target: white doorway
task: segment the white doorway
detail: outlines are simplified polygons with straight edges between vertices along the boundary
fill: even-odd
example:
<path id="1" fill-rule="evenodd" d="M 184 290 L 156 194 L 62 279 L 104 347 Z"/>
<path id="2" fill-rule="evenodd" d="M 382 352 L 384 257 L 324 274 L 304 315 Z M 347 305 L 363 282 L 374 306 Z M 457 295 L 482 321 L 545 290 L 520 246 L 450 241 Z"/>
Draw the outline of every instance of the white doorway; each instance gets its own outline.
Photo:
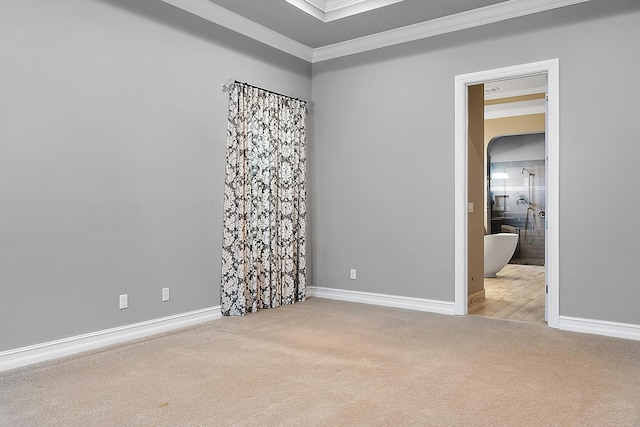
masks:
<path id="1" fill-rule="evenodd" d="M 467 233 L 468 209 L 467 173 L 468 141 L 467 127 L 469 119 L 468 114 L 467 95 L 469 86 L 503 80 L 538 75 L 547 75 L 547 111 L 546 148 L 547 200 L 545 224 L 546 232 L 546 251 L 545 258 L 547 291 L 545 305 L 547 312 L 547 323 L 549 327 L 557 328 L 559 319 L 559 220 L 559 179 L 559 59 L 544 61 L 455 76 L 455 233 L 455 312 L 459 315 L 466 315 L 468 308 L 467 274 L 468 270 L 468 237 Z"/>

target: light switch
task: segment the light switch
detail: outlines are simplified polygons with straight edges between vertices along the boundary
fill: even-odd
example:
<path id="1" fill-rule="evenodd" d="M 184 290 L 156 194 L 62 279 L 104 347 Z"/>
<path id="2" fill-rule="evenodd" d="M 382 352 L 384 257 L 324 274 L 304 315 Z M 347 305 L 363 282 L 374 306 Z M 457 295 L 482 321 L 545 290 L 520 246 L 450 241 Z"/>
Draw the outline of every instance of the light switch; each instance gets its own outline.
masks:
<path id="1" fill-rule="evenodd" d="M 474 204 L 473 202 L 469 202 L 468 205 L 468 213 L 473 213 L 474 211 Z"/>

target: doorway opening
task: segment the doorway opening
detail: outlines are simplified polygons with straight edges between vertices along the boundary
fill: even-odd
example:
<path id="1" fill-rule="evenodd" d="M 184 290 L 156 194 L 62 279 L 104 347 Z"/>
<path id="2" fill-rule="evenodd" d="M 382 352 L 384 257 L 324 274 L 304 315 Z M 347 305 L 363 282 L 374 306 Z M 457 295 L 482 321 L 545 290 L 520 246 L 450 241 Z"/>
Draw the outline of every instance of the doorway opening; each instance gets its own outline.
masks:
<path id="1" fill-rule="evenodd" d="M 559 315 L 558 248 L 558 163 L 559 93 L 558 59 L 456 76 L 456 263 L 455 298 L 456 314 L 469 314 L 469 303 L 485 297 L 484 268 L 478 266 L 478 257 L 470 255 L 476 253 L 484 234 L 504 233 L 517 236 L 518 257 L 525 255 L 531 259 L 507 265 L 502 275 L 503 281 L 521 274 L 520 286 L 527 281 L 538 281 L 548 327 L 557 328 Z M 546 82 L 546 89 L 541 96 L 545 110 L 543 131 L 529 138 L 542 138 L 544 146 L 543 158 L 533 159 L 499 157 L 519 146 L 512 141 L 504 140 L 494 159 L 482 159 L 485 169 L 481 178 L 481 189 L 479 193 L 473 177 L 478 175 L 470 167 L 478 153 L 475 147 L 473 130 L 478 120 L 473 115 L 473 87 L 482 86 L 483 92 L 495 90 L 499 82 L 514 82 L 519 79 Z M 508 185 L 505 178 L 512 175 L 518 185 Z M 497 169 L 492 185 L 491 178 L 492 164 Z M 507 292 L 514 291 L 508 283 L 502 283 Z M 481 234 L 474 230 L 474 224 L 481 224 Z M 524 108 L 533 106 L 530 102 L 517 105 Z M 532 265 L 532 254 L 541 266 Z M 480 249 L 480 258 L 484 258 L 484 251 Z M 508 253 L 505 265 L 512 255 Z M 483 205 L 485 209 L 473 209 Z"/>
<path id="2" fill-rule="evenodd" d="M 492 87 L 504 87 L 515 83 L 525 92 L 535 92 L 536 102 L 524 101 L 537 107 L 522 111 L 520 97 L 510 97 L 500 98 L 511 101 L 500 105 L 506 106 L 498 116 L 485 107 L 484 152 L 486 171 L 482 179 L 486 179 L 484 196 L 486 211 L 484 219 L 484 254 L 469 252 L 469 258 L 484 255 L 484 285 L 480 297 L 469 296 L 468 313 L 472 315 L 542 324 L 546 324 L 545 313 L 545 262 L 546 170 L 545 166 L 546 104 L 546 75 L 520 79 L 493 83 Z M 469 175 L 470 181 L 481 177 Z M 535 80 L 542 80 L 542 85 L 537 84 Z M 504 95 L 511 94 L 505 90 Z"/>

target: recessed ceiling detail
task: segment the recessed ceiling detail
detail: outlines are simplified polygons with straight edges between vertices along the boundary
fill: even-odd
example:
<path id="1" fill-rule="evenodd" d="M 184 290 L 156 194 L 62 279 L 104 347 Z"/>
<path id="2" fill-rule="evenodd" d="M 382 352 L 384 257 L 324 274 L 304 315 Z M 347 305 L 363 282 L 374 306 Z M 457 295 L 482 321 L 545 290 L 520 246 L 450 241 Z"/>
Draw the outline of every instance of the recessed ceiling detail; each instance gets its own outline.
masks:
<path id="1" fill-rule="evenodd" d="M 365 12 L 396 3 L 400 2 L 405 0 L 286 0 L 287 2 L 314 17 L 324 22 L 328 22 Z"/>
<path id="2" fill-rule="evenodd" d="M 377 0 L 276 0 L 265 2 L 251 0 L 160 0 L 176 7 L 309 62 L 314 63 L 471 28 L 591 1 L 586 0 L 379 0 L 387 6 L 332 22 L 323 22 L 288 4 L 296 1 L 319 10 L 308 2 L 313 1 L 327 9 L 321 13 L 333 13 L 354 6 L 373 5 Z"/>

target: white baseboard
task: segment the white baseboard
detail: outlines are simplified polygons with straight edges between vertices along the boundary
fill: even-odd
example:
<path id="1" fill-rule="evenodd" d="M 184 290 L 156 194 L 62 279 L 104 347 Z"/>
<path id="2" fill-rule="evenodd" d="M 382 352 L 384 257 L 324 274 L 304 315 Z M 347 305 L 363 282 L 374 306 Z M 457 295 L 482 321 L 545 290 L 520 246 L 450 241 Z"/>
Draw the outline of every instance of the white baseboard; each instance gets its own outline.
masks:
<path id="1" fill-rule="evenodd" d="M 589 319 L 579 318 L 567 316 L 559 316 L 559 329 L 563 330 L 586 333 L 621 338 L 636 340 L 640 341 L 640 325 Z"/>
<path id="2" fill-rule="evenodd" d="M 454 302 L 432 300 L 417 298 L 374 293 L 344 290 L 332 288 L 310 286 L 306 288 L 307 296 L 352 302 L 383 306 L 443 314 L 455 315 L 455 307 Z"/>
<path id="3" fill-rule="evenodd" d="M 66 338 L 58 340 L 0 352 L 0 372 L 7 370 L 66 356 L 115 344 L 209 321 L 221 318 L 221 306 L 208 308 L 114 328 Z"/>

